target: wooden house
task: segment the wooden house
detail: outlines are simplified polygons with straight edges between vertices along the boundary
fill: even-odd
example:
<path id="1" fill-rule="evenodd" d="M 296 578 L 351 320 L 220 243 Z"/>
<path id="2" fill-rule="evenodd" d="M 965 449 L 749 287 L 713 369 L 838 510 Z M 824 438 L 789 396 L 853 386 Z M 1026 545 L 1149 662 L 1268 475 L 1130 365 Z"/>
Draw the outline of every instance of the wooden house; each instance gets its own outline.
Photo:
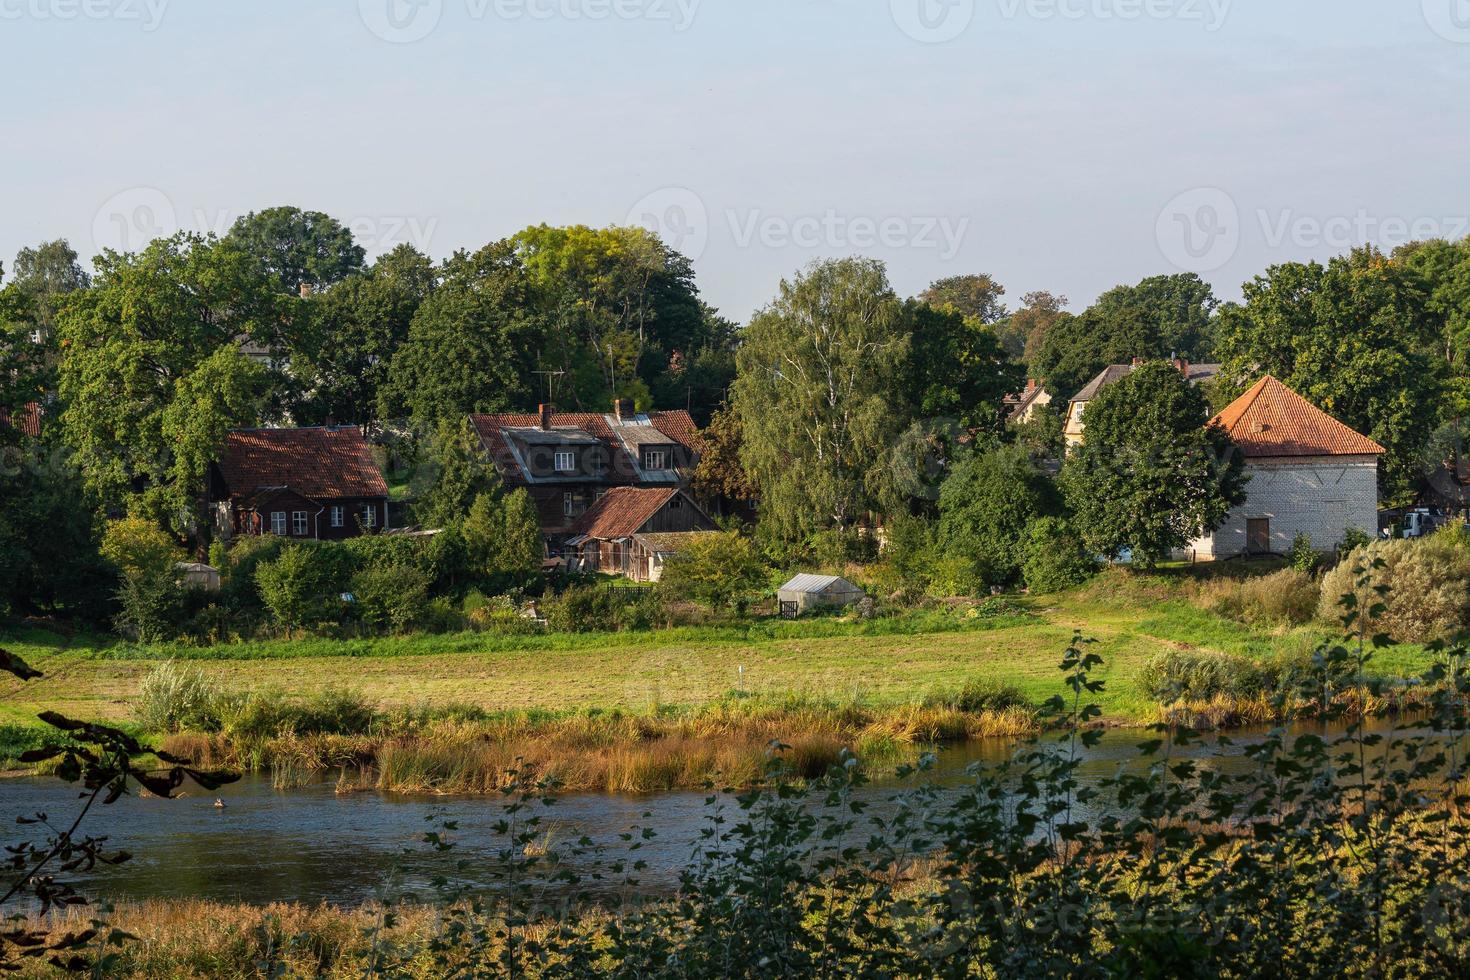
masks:
<path id="1" fill-rule="evenodd" d="M 576 570 L 622 575 L 637 581 L 657 581 L 667 558 L 692 540 L 691 535 L 716 531 L 718 527 L 684 490 L 676 488 L 663 489 L 623 487 L 608 491 L 578 519 L 561 550 L 569 568 Z"/>

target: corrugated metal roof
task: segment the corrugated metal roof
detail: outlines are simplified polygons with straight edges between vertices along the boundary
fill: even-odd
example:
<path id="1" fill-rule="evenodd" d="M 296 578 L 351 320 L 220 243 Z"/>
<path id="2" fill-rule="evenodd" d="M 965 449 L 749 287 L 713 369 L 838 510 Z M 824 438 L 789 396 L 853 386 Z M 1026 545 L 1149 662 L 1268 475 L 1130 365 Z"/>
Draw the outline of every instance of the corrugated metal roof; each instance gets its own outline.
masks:
<path id="1" fill-rule="evenodd" d="M 830 591 L 845 592 L 862 592 L 861 588 L 841 577 L 811 574 L 798 574 L 778 590 L 782 592 L 821 593 Z"/>

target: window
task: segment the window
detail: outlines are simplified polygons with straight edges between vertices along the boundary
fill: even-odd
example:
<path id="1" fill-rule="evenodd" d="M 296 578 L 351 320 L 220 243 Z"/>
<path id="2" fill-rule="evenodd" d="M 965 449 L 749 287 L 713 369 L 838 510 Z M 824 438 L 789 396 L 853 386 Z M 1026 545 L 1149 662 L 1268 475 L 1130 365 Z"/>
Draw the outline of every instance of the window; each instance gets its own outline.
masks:
<path id="1" fill-rule="evenodd" d="M 280 536 L 285 536 L 287 532 L 287 516 L 285 512 L 271 512 L 271 533 Z"/>
<path id="2" fill-rule="evenodd" d="M 683 500 L 682 496 L 676 495 L 669 501 L 669 508 L 672 510 L 681 510 L 683 507 Z"/>
<path id="3" fill-rule="evenodd" d="M 645 453 L 644 464 L 644 468 L 650 470 L 664 470 L 668 469 L 668 453 L 664 450 L 647 450 Z"/>
<path id="4" fill-rule="evenodd" d="M 576 501 L 575 495 L 569 492 L 564 494 L 563 499 L 563 508 L 564 516 L 570 517 L 574 516 Z"/>
<path id="5" fill-rule="evenodd" d="M 376 527 L 377 514 L 376 507 L 372 505 L 366 505 L 362 511 L 362 527 L 369 529 Z"/>
<path id="6" fill-rule="evenodd" d="M 558 472 L 575 472 L 577 467 L 576 460 L 576 453 L 568 451 L 559 451 L 555 453 L 555 470 Z"/>
<path id="7" fill-rule="evenodd" d="M 308 533 L 308 513 L 300 510 L 292 513 L 292 521 L 293 535 L 298 536 L 306 536 Z"/>
<path id="8" fill-rule="evenodd" d="M 330 525 L 334 528 L 339 528 L 343 527 L 345 519 L 345 508 L 340 505 L 335 505 L 330 508 Z"/>

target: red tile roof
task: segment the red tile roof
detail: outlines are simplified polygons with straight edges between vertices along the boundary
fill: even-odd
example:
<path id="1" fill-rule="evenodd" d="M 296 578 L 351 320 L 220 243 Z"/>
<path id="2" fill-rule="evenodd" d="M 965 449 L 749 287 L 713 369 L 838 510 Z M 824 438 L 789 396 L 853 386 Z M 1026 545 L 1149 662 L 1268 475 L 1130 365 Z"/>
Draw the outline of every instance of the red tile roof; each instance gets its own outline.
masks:
<path id="1" fill-rule="evenodd" d="M 1352 455 L 1378 455 L 1386 452 L 1381 445 L 1331 417 L 1272 376 L 1266 375 L 1212 421 L 1225 429 L 1247 458 Z"/>
<path id="2" fill-rule="evenodd" d="M 239 430 L 229 433 L 218 466 L 231 497 L 239 498 L 269 487 L 288 487 L 312 499 L 355 497 L 387 497 L 388 488 L 361 430 L 355 427 Z"/>
<path id="3" fill-rule="evenodd" d="M 538 414 L 502 413 L 471 416 L 471 420 L 484 444 L 508 483 L 519 485 L 526 481 L 504 436 L 505 429 L 538 429 L 541 421 Z M 627 453 L 609 421 L 610 416 L 593 413 L 553 413 L 551 420 L 552 429 L 579 430 L 603 443 L 609 452 L 625 457 Z M 703 442 L 698 428 L 688 412 L 680 410 L 646 413 L 649 424 L 672 442 L 680 444 L 697 454 L 703 452 Z M 631 463 L 611 468 L 613 474 L 635 472 Z"/>
<path id="4" fill-rule="evenodd" d="M 26 405 L 15 427 L 25 436 L 32 438 L 40 437 L 42 412 L 39 404 L 33 402 Z M 11 413 L 6 409 L 0 408 L 0 425 L 12 425 Z"/>
<path id="5" fill-rule="evenodd" d="M 629 487 L 619 487 L 608 492 L 582 515 L 573 526 L 573 533 L 604 540 L 623 538 L 634 535 L 664 506 L 681 491 L 673 488 L 659 489 L 644 489 Z"/>

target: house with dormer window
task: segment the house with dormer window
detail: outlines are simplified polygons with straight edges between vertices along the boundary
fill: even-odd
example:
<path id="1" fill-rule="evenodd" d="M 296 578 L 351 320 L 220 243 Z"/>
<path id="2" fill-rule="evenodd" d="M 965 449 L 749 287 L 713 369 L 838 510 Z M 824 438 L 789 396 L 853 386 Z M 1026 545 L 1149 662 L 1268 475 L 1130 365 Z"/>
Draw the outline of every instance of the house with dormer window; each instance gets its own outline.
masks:
<path id="1" fill-rule="evenodd" d="M 552 554 L 558 554 L 579 519 L 611 491 L 618 488 L 683 489 L 699 462 L 702 446 L 697 427 L 687 411 L 638 412 L 629 400 L 617 400 L 610 413 L 560 413 L 547 403 L 535 414 L 474 415 L 471 419 L 483 448 L 509 489 L 526 488 L 536 505 L 542 530 Z"/>

